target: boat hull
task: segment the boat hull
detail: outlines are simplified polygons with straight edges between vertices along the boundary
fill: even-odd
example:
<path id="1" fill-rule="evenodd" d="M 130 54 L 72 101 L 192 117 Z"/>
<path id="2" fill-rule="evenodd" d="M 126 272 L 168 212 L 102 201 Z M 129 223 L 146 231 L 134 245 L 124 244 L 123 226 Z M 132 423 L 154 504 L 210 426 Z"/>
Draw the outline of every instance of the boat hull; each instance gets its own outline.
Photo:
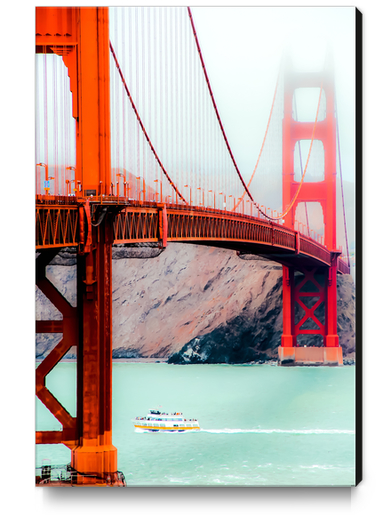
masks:
<path id="1" fill-rule="evenodd" d="M 199 431 L 200 428 L 198 420 L 194 418 L 185 418 L 181 412 L 167 413 L 159 411 L 161 410 L 154 409 L 145 417 L 136 417 L 133 421 L 135 429 L 141 432 L 190 432 Z"/>
<path id="2" fill-rule="evenodd" d="M 145 432 L 157 432 L 161 433 L 176 432 L 193 432 L 200 431 L 200 427 L 183 427 L 179 428 L 173 427 L 163 427 L 155 428 L 146 426 L 138 425 L 134 425 L 135 429 Z"/>

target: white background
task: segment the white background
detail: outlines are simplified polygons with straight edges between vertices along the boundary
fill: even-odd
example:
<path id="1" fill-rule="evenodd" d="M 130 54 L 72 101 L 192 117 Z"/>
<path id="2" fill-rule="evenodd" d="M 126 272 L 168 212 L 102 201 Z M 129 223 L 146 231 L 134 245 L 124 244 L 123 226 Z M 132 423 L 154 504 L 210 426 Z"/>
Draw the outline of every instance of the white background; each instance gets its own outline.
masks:
<path id="1" fill-rule="evenodd" d="M 144 514 L 176 512 L 193 513 L 234 513 L 246 511 L 279 514 L 305 514 L 388 513 L 391 453 L 389 443 L 389 348 L 391 340 L 388 330 L 390 274 L 388 270 L 390 166 L 388 156 L 390 141 L 390 54 L 389 4 L 375 0 L 368 2 L 360 0 L 356 5 L 363 15 L 364 65 L 363 89 L 364 93 L 363 111 L 364 139 L 363 160 L 364 220 L 363 233 L 364 291 L 363 300 L 364 314 L 364 400 L 364 475 L 362 483 L 357 488 L 267 489 L 257 488 L 161 489 L 39 489 L 34 486 L 34 327 L 34 178 L 31 172 L 34 168 L 34 6 L 31 2 L 6 2 L 1 7 L 1 153 L 0 170 L 2 175 L 1 216 L 1 324 L 2 328 L 1 417 L 1 473 L 0 486 L 2 513 L 71 513 L 75 514 L 137 511 Z M 322 6 L 347 5 L 341 2 L 323 0 Z M 83 2 L 83 5 L 106 5 L 99 2 Z M 295 2 L 285 1 L 283 5 L 296 6 Z M 302 0 L 299 5 L 315 5 Z M 271 5 L 259 3 L 250 5 Z"/>

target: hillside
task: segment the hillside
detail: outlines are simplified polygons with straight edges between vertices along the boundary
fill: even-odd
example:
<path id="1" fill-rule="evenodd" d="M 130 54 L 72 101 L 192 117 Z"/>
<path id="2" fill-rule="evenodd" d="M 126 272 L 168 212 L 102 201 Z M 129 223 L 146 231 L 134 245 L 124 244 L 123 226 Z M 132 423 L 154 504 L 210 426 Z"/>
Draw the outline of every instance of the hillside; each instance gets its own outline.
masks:
<path id="1" fill-rule="evenodd" d="M 204 356 L 201 361 L 212 362 L 246 362 L 255 360 L 276 359 L 282 331 L 282 271 L 278 264 L 264 260 L 240 259 L 235 252 L 209 247 L 171 243 L 160 255 L 158 249 L 142 248 L 113 248 L 113 358 L 145 358 L 168 359 L 180 351 Z M 355 290 L 353 281 L 350 275 L 338 278 L 338 330 L 345 357 L 354 358 L 355 342 Z M 47 269 L 47 276 L 66 297 L 73 306 L 76 302 L 76 277 L 75 254 L 65 251 L 60 253 Z M 36 319 L 62 318 L 61 316 L 38 289 L 36 295 Z M 62 335 L 37 335 L 37 358 L 43 358 Z M 135 259 L 129 256 L 147 255 L 158 257 Z M 75 354 L 75 349 L 71 349 L 68 357 Z"/>

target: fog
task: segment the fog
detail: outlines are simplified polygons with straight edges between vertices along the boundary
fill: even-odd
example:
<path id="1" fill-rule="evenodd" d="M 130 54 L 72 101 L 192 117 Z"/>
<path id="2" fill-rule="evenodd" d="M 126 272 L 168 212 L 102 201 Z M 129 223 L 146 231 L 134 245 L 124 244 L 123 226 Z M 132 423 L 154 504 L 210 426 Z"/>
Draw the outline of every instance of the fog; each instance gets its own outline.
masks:
<path id="1" fill-rule="evenodd" d="M 322 69 L 329 48 L 334 62 L 337 111 L 341 144 L 343 178 L 353 182 L 355 178 L 354 158 L 355 154 L 354 142 L 355 128 L 355 8 L 349 7 L 193 7 L 192 12 L 205 62 L 220 114 L 236 159 L 243 174 L 251 174 L 258 155 L 266 127 L 282 57 L 289 54 L 295 69 L 303 71 L 316 71 Z M 313 113 L 314 96 L 316 106 L 317 98 L 316 93 L 308 99 L 308 106 L 305 98 L 300 99 L 301 106 Z"/>

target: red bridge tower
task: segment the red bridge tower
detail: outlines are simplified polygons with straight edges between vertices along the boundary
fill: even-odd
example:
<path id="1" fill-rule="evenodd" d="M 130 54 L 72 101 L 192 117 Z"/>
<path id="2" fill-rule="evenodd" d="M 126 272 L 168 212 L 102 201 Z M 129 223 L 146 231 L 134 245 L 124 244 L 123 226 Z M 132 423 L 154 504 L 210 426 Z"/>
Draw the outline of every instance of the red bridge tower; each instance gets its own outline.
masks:
<path id="1" fill-rule="evenodd" d="M 43 250 L 37 259 L 36 283 L 41 290 L 63 315 L 63 321 L 37 321 L 37 332 L 63 332 L 63 338 L 36 369 L 36 394 L 46 407 L 53 413 L 63 426 L 62 431 L 37 431 L 36 442 L 43 444 L 63 443 L 71 449 L 71 466 L 74 470 L 79 484 L 98 484 L 123 485 L 117 470 L 117 450 L 112 444 L 112 275 L 113 212 L 108 208 L 104 217 L 96 224 L 92 225 L 88 196 L 97 194 L 97 184 L 101 189 L 100 193 L 108 194 L 110 190 L 111 172 L 109 39 L 108 7 L 37 7 L 36 12 L 36 53 L 54 53 L 61 56 L 68 69 L 72 94 L 72 112 L 76 122 L 76 166 L 75 179 L 80 188 L 76 195 L 79 218 L 79 244 L 77 258 L 77 307 L 73 308 L 47 278 L 45 272 L 46 267 L 59 249 Z M 77 416 L 73 418 L 45 386 L 46 376 L 74 344 L 77 348 Z M 46 200 L 48 204 L 56 200 L 47 195 Z"/>
<path id="2" fill-rule="evenodd" d="M 286 67 L 285 74 L 283 133 L 283 209 L 287 209 L 293 198 L 298 195 L 285 218 L 285 226 L 294 229 L 295 212 L 300 202 L 317 202 L 321 205 L 323 216 L 325 245 L 331 252 L 331 267 L 300 267 L 283 266 L 283 332 L 279 349 L 280 364 L 309 364 L 317 363 L 342 365 L 342 350 L 337 333 L 337 259 L 340 253 L 336 248 L 336 129 L 334 90 L 334 78 L 331 61 L 327 60 L 324 71 L 316 73 L 295 72 L 290 64 Z M 324 177 L 319 182 L 300 182 L 294 179 L 294 155 L 295 147 L 300 140 L 312 140 L 322 141 L 324 152 Z M 314 121 L 301 122 L 293 117 L 293 102 L 295 90 L 299 88 L 318 88 L 326 102 L 326 113 L 324 118 L 317 120 L 314 131 Z M 320 335 L 322 346 L 318 347 L 310 346 L 300 346 L 298 340 L 301 335 Z"/>

